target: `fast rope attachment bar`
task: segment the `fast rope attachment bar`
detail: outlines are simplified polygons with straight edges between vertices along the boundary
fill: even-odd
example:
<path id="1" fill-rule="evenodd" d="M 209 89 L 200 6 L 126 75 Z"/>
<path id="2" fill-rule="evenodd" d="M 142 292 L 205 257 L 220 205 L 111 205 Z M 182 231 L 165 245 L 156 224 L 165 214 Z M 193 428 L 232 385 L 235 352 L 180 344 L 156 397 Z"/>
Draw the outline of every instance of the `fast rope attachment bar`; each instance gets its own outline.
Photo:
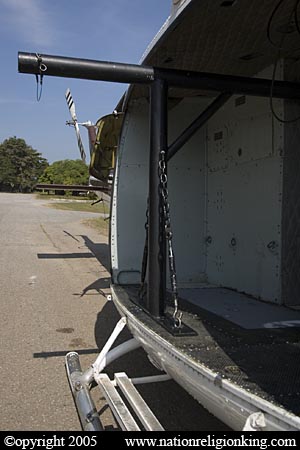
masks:
<path id="1" fill-rule="evenodd" d="M 42 62 L 42 58 L 40 54 L 36 53 L 37 62 L 38 64 L 39 74 L 36 74 L 37 92 L 36 90 L 37 101 L 39 102 L 41 98 L 43 85 L 43 78 L 44 72 L 48 71 L 47 70 L 47 66 Z M 39 87 L 39 83 L 40 85 L 40 90 Z M 40 76 L 40 81 L 39 79 Z"/>
<path id="2" fill-rule="evenodd" d="M 172 316 L 174 323 L 174 328 L 180 328 L 182 324 L 182 313 L 179 312 L 178 307 L 178 301 L 177 278 L 176 270 L 175 265 L 175 258 L 173 249 L 173 245 L 172 241 L 173 235 L 171 227 L 170 208 L 168 198 L 168 192 L 167 183 L 168 181 L 166 167 L 166 155 L 165 150 L 161 150 L 159 160 L 159 168 L 160 190 L 160 194 L 162 198 L 162 204 L 164 223 L 165 237 L 167 242 L 168 252 L 168 257 L 170 277 L 171 287 L 171 292 L 173 301 L 174 309 Z"/>

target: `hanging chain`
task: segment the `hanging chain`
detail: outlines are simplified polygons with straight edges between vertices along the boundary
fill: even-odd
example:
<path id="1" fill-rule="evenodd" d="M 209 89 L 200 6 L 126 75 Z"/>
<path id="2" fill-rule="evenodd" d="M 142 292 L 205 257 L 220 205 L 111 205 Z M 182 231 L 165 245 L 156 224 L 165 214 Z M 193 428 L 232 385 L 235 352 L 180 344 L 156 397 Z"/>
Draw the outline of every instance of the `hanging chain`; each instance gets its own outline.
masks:
<path id="1" fill-rule="evenodd" d="M 47 66 L 42 62 L 42 58 L 40 54 L 36 53 L 37 63 L 38 61 L 39 75 L 37 73 L 36 75 L 37 91 L 36 93 L 37 97 L 37 101 L 39 102 L 41 98 L 43 86 L 43 72 L 45 72 L 47 70 Z M 39 83 L 40 85 L 40 90 L 39 87 Z M 39 82 L 39 78 L 40 76 L 40 80 Z"/>
<path id="2" fill-rule="evenodd" d="M 174 325 L 176 328 L 180 328 L 182 323 L 182 313 L 179 312 L 178 307 L 178 298 L 177 281 L 177 277 L 175 265 L 175 259 L 172 240 L 173 236 L 171 225 L 170 212 L 170 207 L 168 199 L 168 192 L 167 183 L 168 181 L 166 169 L 166 154 L 164 150 L 161 150 L 160 154 L 159 165 L 160 192 L 162 199 L 162 205 L 164 221 L 165 236 L 166 238 L 168 249 L 168 255 L 170 278 L 171 286 L 171 290 L 174 307 L 174 311 L 172 316 L 174 321 Z"/>
<path id="3" fill-rule="evenodd" d="M 141 284 L 139 292 L 139 297 L 142 299 L 146 293 L 146 281 L 145 283 L 147 269 L 148 251 L 148 245 L 149 225 L 149 199 L 148 197 L 147 203 L 146 218 L 145 227 L 146 233 L 144 249 L 143 256 L 142 264 L 141 277 Z"/>

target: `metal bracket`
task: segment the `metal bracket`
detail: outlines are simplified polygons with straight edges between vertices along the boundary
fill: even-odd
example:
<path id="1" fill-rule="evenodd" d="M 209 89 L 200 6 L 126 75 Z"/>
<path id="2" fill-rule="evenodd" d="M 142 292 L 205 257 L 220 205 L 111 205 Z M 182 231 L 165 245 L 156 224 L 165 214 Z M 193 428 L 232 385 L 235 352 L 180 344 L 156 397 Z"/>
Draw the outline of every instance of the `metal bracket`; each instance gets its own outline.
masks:
<path id="1" fill-rule="evenodd" d="M 265 418 L 263 413 L 261 412 L 258 412 L 250 414 L 246 421 L 242 431 L 263 431 L 263 430 L 266 426 Z"/>
<path id="2" fill-rule="evenodd" d="M 157 321 L 160 324 L 169 332 L 174 336 L 177 337 L 191 336 L 195 336 L 197 335 L 196 331 L 189 327 L 189 326 L 182 322 L 181 323 L 180 327 L 176 327 L 174 321 L 174 317 L 167 313 L 163 316 L 158 318 Z"/>
<path id="3" fill-rule="evenodd" d="M 96 360 L 92 366 L 94 372 L 94 376 L 99 374 L 103 369 L 106 365 L 106 357 L 113 344 L 125 326 L 126 324 L 126 317 L 122 317 L 117 324 L 114 329 L 108 340 L 99 354 Z"/>

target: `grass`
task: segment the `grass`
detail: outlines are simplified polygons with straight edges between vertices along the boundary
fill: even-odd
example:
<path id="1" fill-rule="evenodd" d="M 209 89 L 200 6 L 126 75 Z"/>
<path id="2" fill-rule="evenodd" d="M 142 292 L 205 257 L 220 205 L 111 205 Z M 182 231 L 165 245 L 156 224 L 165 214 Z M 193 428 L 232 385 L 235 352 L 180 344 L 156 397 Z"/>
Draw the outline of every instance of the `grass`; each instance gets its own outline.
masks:
<path id="1" fill-rule="evenodd" d="M 108 236 L 109 232 L 109 220 L 104 220 L 104 218 L 101 217 L 97 218 L 87 219 L 83 221 L 84 224 L 91 227 L 92 228 L 96 229 L 101 234 L 105 236 Z"/>
<path id="2" fill-rule="evenodd" d="M 79 211 L 95 213 L 103 213 L 108 214 L 109 210 L 107 206 L 102 203 L 102 202 L 95 205 L 90 204 L 92 203 L 91 201 L 85 202 L 79 202 L 67 201 L 69 202 L 49 203 L 47 206 L 57 209 L 73 211 Z"/>
<path id="3" fill-rule="evenodd" d="M 97 214 L 102 213 L 109 214 L 109 209 L 108 205 L 102 202 L 92 205 L 93 200 L 86 199 L 81 197 L 65 196 L 48 195 L 42 194 L 37 194 L 37 198 L 45 200 L 62 199 L 67 200 L 64 202 L 58 202 L 56 203 L 51 201 L 46 205 L 56 209 L 72 211 L 79 211 L 95 213 Z M 108 236 L 109 226 L 109 220 L 105 220 L 101 217 L 82 220 L 84 224 L 99 231 L 103 236 Z M 81 202 L 73 201 L 73 200 L 81 199 Z"/>

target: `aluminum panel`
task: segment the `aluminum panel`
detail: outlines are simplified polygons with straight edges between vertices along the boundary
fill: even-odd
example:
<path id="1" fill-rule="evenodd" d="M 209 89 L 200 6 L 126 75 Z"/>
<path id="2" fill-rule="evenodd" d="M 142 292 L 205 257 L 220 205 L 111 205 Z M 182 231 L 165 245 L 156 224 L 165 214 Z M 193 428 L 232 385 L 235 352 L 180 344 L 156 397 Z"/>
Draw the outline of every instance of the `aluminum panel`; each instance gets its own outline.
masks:
<path id="1" fill-rule="evenodd" d="M 208 226 L 206 242 L 207 248 L 207 271 L 208 281 L 217 285 L 231 288 L 265 300 L 280 303 L 280 261 L 281 239 L 281 191 L 280 158 L 268 158 L 253 162 L 249 162 L 242 166 L 232 166 L 230 170 L 216 173 L 208 173 Z"/>
<path id="2" fill-rule="evenodd" d="M 126 114 L 120 142 L 116 172 L 114 200 L 112 214 L 112 231 L 111 235 L 112 249 L 112 263 L 113 275 L 115 282 L 132 284 L 140 282 L 140 274 L 145 238 L 145 227 L 148 190 L 149 127 L 148 104 L 136 102 L 131 104 L 130 112 Z M 193 283 L 202 282 L 205 265 L 205 250 L 204 237 L 206 224 L 205 219 L 206 198 L 205 193 L 205 162 L 206 130 L 204 129 L 196 133 L 193 137 L 171 160 L 168 169 L 170 210 L 174 238 L 173 238 L 177 272 L 179 283 Z M 199 114 L 206 106 L 207 100 L 184 100 L 169 112 L 169 142 L 173 141 Z"/>
<path id="3" fill-rule="evenodd" d="M 206 131 L 205 127 L 196 133 L 170 161 L 168 169 L 169 187 L 170 209 L 173 232 L 173 236 L 178 281 L 179 285 L 190 283 L 199 283 L 203 282 L 205 267 L 205 248 L 204 237 L 206 224 L 204 219 L 206 206 L 205 183 L 205 167 Z M 169 112 L 169 144 L 206 108 L 208 100 L 198 99 L 185 99 Z"/>
<path id="4" fill-rule="evenodd" d="M 228 165 L 228 128 L 225 126 L 213 128 L 209 126 L 207 141 L 208 139 L 208 171 L 214 172 L 220 170 L 226 169 Z"/>
<path id="5" fill-rule="evenodd" d="M 283 301 L 287 306 L 300 307 L 300 278 L 299 274 L 300 260 L 300 179 L 299 175 L 300 171 L 300 137 L 299 122 L 285 125 L 284 138 L 285 143 L 284 148 L 283 188 L 282 233 L 282 283 Z M 300 117 L 300 108 L 298 104 L 291 102 L 285 102 L 285 109 L 286 118 Z"/>

